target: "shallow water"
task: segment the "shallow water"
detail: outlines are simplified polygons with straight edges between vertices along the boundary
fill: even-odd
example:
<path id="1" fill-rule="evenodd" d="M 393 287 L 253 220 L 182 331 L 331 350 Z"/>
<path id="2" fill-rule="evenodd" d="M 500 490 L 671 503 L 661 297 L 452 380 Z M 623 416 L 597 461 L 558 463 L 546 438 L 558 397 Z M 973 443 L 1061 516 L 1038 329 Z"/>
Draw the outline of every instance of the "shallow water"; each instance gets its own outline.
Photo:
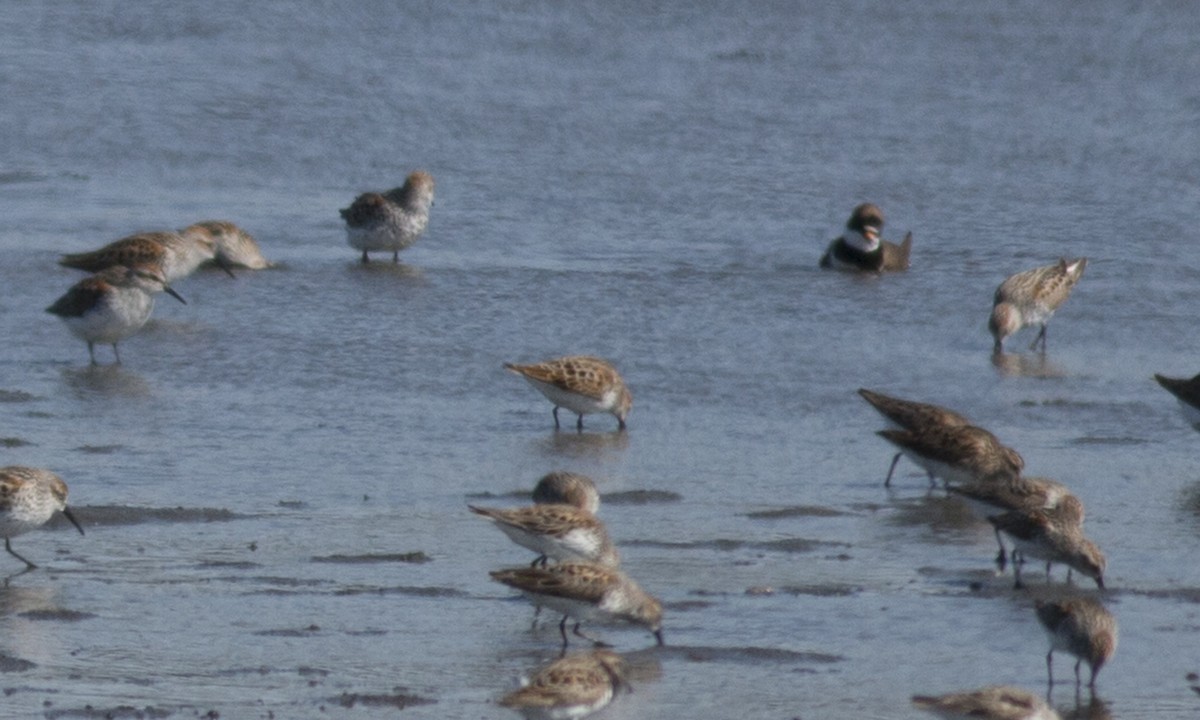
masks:
<path id="1" fill-rule="evenodd" d="M 853 391 L 862 386 L 955 407 L 1022 452 L 1029 472 L 1066 482 L 1087 504 L 1087 532 L 1108 554 L 1106 602 L 1121 624 L 1121 647 L 1076 717 L 1193 718 L 1200 571 L 1192 557 L 1200 532 L 1198 438 L 1150 375 L 1197 373 L 1191 299 L 1200 273 L 1184 251 L 1197 201 L 1200 15 L 1188 4 L 876 4 L 844 2 L 817 6 L 761 5 L 739 17 L 718 6 L 595 3 L 345 9 L 334 4 L 187 7 L 168 3 L 13 5 L 0 15 L 2 114 L 0 281 L 2 463 L 51 467 L 67 480 L 86 538 L 62 522 L 13 542 L 41 567 L 0 587 L 0 716 L 89 717 L 88 708 L 151 716 L 476 718 L 513 716 L 493 702 L 558 650 L 554 622 L 530 633 L 530 606 L 487 578 L 488 569 L 529 561 L 465 503 L 517 504 L 543 473 L 562 467 L 595 477 L 627 571 L 666 603 L 665 649 L 639 629 L 595 629 L 634 661 L 634 691 L 604 712 L 608 718 L 919 718 L 908 697 L 1003 682 L 1045 691 L 1045 640 L 1032 612 L 1033 598 L 1064 590 L 1061 568 L 1048 588 L 1034 570 L 1026 593 L 994 571 L 992 533 L 903 462 L 890 491 L 881 486 L 892 453 L 874 433 L 883 422 Z M 85 347 L 42 310 L 79 277 L 54 259 L 142 229 L 175 228 L 206 218 L 232 219 L 255 235 L 278 268 L 259 272 L 203 272 L 176 284 L 188 306 L 162 298 L 146 330 L 122 344 L 123 366 L 88 368 Z M 581 351 L 616 360 L 636 397 L 627 434 L 609 417 L 588 417 L 586 433 L 554 432 L 548 402 L 500 366 Z M 1063 256 L 1089 256 L 1083 281 L 1049 326 L 1049 353 L 992 359 L 985 324 L 993 289 L 1004 276 Z M 335 212 L 363 190 L 390 187 L 421 166 L 439 183 L 430 228 L 401 264 L 358 265 Z M 911 273 L 865 280 L 817 271 L 816 260 L 857 202 L 882 205 L 889 237 L 916 236 Z M 1064 714 L 1076 711 L 1073 687 L 1059 683 L 1052 697 Z M 1070 661 L 1056 657 L 1057 678 L 1070 678 Z"/>

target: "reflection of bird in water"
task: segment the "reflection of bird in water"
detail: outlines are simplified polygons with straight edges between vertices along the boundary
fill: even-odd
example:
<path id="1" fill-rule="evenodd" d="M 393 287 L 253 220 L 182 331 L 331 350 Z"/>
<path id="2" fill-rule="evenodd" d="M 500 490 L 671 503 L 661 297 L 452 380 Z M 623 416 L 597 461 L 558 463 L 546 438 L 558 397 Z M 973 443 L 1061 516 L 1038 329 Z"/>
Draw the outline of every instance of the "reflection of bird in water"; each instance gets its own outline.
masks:
<path id="1" fill-rule="evenodd" d="M 554 661 L 523 681 L 523 687 L 508 694 L 499 701 L 500 705 L 521 712 L 526 718 L 562 720 L 585 717 L 607 706 L 621 688 L 628 688 L 625 663 L 619 655 L 609 650 L 600 649 L 589 652 L 571 654 Z"/>
<path id="2" fill-rule="evenodd" d="M 912 701 L 916 707 L 927 710 L 947 719 L 1010 720 L 1060 720 L 1060 715 L 1041 698 L 1025 690 L 1008 686 L 990 686 L 978 690 L 954 693 L 938 696 L 913 696 Z"/>
<path id="3" fill-rule="evenodd" d="M 1001 375 L 1009 377 L 1054 378 L 1066 377 L 1066 372 L 1061 366 L 1053 362 L 1043 353 L 1028 355 L 1012 353 L 994 352 L 991 357 L 992 364 Z"/>

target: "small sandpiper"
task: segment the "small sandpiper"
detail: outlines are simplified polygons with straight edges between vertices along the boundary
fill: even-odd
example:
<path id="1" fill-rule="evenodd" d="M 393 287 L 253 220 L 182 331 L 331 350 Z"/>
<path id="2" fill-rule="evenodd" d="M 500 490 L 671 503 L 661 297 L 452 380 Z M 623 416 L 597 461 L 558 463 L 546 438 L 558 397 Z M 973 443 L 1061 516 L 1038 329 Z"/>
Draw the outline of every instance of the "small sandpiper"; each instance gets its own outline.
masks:
<path id="1" fill-rule="evenodd" d="M 511 509 L 487 508 L 468 506 L 471 511 L 492 520 L 500 530 L 514 542 L 539 554 L 534 564 L 546 564 L 547 560 L 593 562 L 613 569 L 619 565 L 619 555 L 603 523 L 590 512 L 570 505 L 560 504 L 536 504 L 531 506 Z"/>
<path id="2" fill-rule="evenodd" d="M 1036 614 L 1050 641 L 1050 649 L 1046 657 L 1049 684 L 1053 686 L 1052 657 L 1055 650 L 1064 651 L 1076 657 L 1075 671 L 1077 687 L 1081 683 L 1080 664 L 1087 662 L 1091 671 L 1088 687 L 1094 689 L 1097 676 L 1100 670 L 1115 655 L 1118 639 L 1118 628 L 1114 616 L 1098 601 L 1091 598 L 1079 597 L 1054 601 L 1036 601 Z"/>
<path id="3" fill-rule="evenodd" d="M 62 319 L 70 331 L 87 343 L 91 364 L 96 365 L 94 343 L 112 344 L 117 364 L 121 361 L 117 345 L 119 341 L 137 332 L 146 323 L 153 309 L 155 293 L 166 292 L 183 304 L 187 302 L 168 286 L 157 266 L 144 264 L 131 267 L 119 265 L 111 267 L 78 282 L 46 310 Z"/>
<path id="4" fill-rule="evenodd" d="M 575 620 L 573 633 L 590 640 L 579 631 L 580 622 L 593 620 L 604 623 L 618 623 L 625 622 L 640 625 L 651 631 L 659 645 L 663 645 L 661 603 L 620 571 L 593 563 L 562 563 L 539 567 L 523 567 L 490 572 L 493 579 L 520 591 L 536 604 L 562 613 L 563 617 L 559 625 L 564 649 L 568 643 L 566 628 L 568 617 Z"/>
<path id="5" fill-rule="evenodd" d="M 564 407 L 578 415 L 577 430 L 582 431 L 584 414 L 610 413 L 617 418 L 619 429 L 624 430 L 633 399 L 621 376 L 612 364 L 600 358 L 591 356 L 567 356 L 535 364 L 504 364 L 505 368 L 523 377 L 554 404 L 553 415 L 556 429 L 560 427 L 557 409 Z"/>
<path id="6" fill-rule="evenodd" d="M 230 221 L 209 220 L 195 223 L 180 230 L 179 234 L 186 238 L 200 238 L 209 242 L 214 246 L 215 252 L 212 262 L 226 268 L 237 267 L 255 270 L 270 268 L 272 264 L 264 257 L 256 240 L 247 232 Z"/>
<path id="7" fill-rule="evenodd" d="M 27 569 L 35 569 L 37 565 L 17 553 L 11 548 L 10 539 L 44 525 L 57 512 L 62 512 L 80 533 L 84 534 L 83 528 L 66 505 L 68 487 L 58 475 L 44 469 L 21 466 L 0 467 L 0 534 L 4 537 L 6 551 L 26 564 Z"/>
<path id="8" fill-rule="evenodd" d="M 218 255 L 216 245 L 212 239 L 196 234 L 183 235 L 173 232 L 143 232 L 117 240 L 97 250 L 88 252 L 63 255 L 59 261 L 60 265 L 95 273 L 114 266 L 132 267 L 148 265 L 155 266 L 168 283 L 187 277 L 205 262 L 214 261 L 233 278 L 233 273 Z"/>
<path id="9" fill-rule="evenodd" d="M 1038 325 L 1040 329 L 1029 349 L 1035 349 L 1040 343 L 1043 353 L 1046 347 L 1046 328 L 1050 319 L 1059 306 L 1066 300 L 1081 277 L 1087 265 L 1087 258 L 1082 258 L 1072 261 L 1062 258 L 1058 263 L 1014 274 L 1002 282 L 995 291 L 993 308 L 989 322 L 989 329 L 994 338 L 994 353 L 1002 353 L 1004 340 L 1024 327 Z"/>
<path id="10" fill-rule="evenodd" d="M 348 244 L 352 247 L 362 251 L 362 263 L 369 263 L 369 251 L 393 251 L 393 262 L 399 263 L 399 252 L 411 246 L 426 229 L 434 196 L 434 180 L 428 172 L 418 170 L 409 174 L 403 186 L 384 192 L 369 192 L 359 195 L 350 206 L 339 211 L 346 224 Z"/>

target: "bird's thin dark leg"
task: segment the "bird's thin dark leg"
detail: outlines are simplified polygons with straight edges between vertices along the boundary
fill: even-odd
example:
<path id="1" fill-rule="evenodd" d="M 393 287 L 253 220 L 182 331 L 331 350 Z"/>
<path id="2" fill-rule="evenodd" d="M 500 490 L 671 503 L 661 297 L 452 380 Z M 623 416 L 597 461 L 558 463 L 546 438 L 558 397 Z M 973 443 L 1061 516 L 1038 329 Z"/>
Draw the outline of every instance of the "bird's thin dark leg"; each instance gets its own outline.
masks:
<path id="1" fill-rule="evenodd" d="M 115 359 L 116 364 L 121 364 L 121 361 L 117 344 L 115 341 L 112 345 L 114 351 Z"/>
<path id="2" fill-rule="evenodd" d="M 562 638 L 562 652 L 565 654 L 568 644 L 568 640 L 566 630 L 566 625 L 568 617 L 567 615 L 563 615 L 559 625 L 560 629 L 560 634 Z"/>
<path id="3" fill-rule="evenodd" d="M 1042 352 L 1045 352 L 1046 348 L 1046 325 L 1042 324 L 1039 332 L 1030 347 L 1031 350 L 1036 349 L 1039 343 L 1041 344 Z"/>
<path id="4" fill-rule="evenodd" d="M 397 264 L 399 263 L 399 259 L 398 250 L 394 252 L 393 257 L 393 261 L 396 265 Z"/>
<path id="5" fill-rule="evenodd" d="M 611 645 L 590 636 L 584 633 L 580 630 L 580 623 L 576 622 L 573 628 L 572 632 L 576 635 L 593 643 L 597 647 L 611 647 Z"/>
<path id="6" fill-rule="evenodd" d="M 364 249 L 362 253 L 361 260 L 361 264 L 369 264 L 369 258 L 368 251 Z"/>
<path id="7" fill-rule="evenodd" d="M 9 538 L 5 537 L 5 548 L 8 553 L 25 563 L 28 569 L 36 569 L 38 566 L 14 551 L 11 547 Z"/>
<path id="8" fill-rule="evenodd" d="M 994 528 L 995 535 L 999 546 L 999 550 L 996 559 L 996 564 L 1002 573 L 1005 569 L 1007 564 L 1006 549 L 1000 532 L 998 528 Z"/>
<path id="9" fill-rule="evenodd" d="M 893 475 L 895 468 L 901 457 L 902 453 L 896 453 L 890 465 L 889 470 L 885 479 L 885 487 L 890 487 L 890 481 Z"/>
<path id="10" fill-rule="evenodd" d="M 1048 674 L 1048 687 L 1052 687 L 1053 683 L 1052 660 L 1053 650 L 1051 649 L 1048 653 L 1046 657 L 1047 670 Z"/>
<path id="11" fill-rule="evenodd" d="M 553 411 L 553 416 L 555 423 L 555 428 L 556 430 L 561 428 L 558 415 L 558 411 L 559 407 L 555 405 Z"/>
<path id="12" fill-rule="evenodd" d="M 576 427 L 578 432 L 582 432 L 583 428 L 583 415 L 579 414 L 577 419 L 577 423 Z"/>
<path id="13" fill-rule="evenodd" d="M 90 363 L 92 366 L 97 364 L 94 353 L 94 343 L 91 341 L 87 341 L 87 346 L 89 351 Z"/>

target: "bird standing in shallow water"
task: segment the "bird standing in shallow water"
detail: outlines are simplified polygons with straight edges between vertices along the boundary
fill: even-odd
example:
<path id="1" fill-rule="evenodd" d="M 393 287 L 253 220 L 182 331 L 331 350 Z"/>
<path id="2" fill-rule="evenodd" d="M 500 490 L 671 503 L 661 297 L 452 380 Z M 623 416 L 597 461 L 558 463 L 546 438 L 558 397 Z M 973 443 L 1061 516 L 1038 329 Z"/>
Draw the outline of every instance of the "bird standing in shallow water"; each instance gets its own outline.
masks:
<path id="1" fill-rule="evenodd" d="M 1103 577 L 1106 567 L 1106 558 L 1097 545 L 1085 537 L 1082 529 L 1083 507 L 1076 497 L 1068 496 L 1051 509 L 1013 510 L 986 518 L 997 530 L 1011 538 L 1014 544 L 1014 553 L 1020 553 L 1022 561 L 1027 557 L 1037 558 L 1045 561 L 1048 581 L 1052 562 L 1068 565 L 1068 583 L 1073 569 L 1092 578 L 1101 590 L 1105 587 Z M 1021 588 L 1021 562 L 1014 562 L 1015 588 Z"/>
<path id="2" fill-rule="evenodd" d="M 1080 663 L 1087 662 L 1091 671 L 1088 687 L 1093 689 L 1100 669 L 1114 656 L 1118 640 L 1118 630 L 1115 618 L 1100 602 L 1091 598 L 1080 597 L 1055 601 L 1035 601 L 1036 614 L 1050 641 L 1050 649 L 1046 657 L 1049 684 L 1053 686 L 1052 657 L 1054 650 L 1062 650 L 1076 657 L 1075 671 L 1077 687 L 1081 682 Z"/>
<path id="3" fill-rule="evenodd" d="M 626 429 L 626 418 L 632 406 L 632 396 L 619 373 L 612 364 L 600 358 L 589 356 L 568 356 L 540 363 L 525 365 L 505 363 L 505 368 L 523 377 L 554 404 L 553 415 L 556 429 L 560 428 L 558 407 L 565 407 L 578 415 L 577 430 L 583 431 L 583 415 L 606 412 L 616 416 L 621 430 Z"/>
<path id="4" fill-rule="evenodd" d="M 108 268 L 75 284 L 45 311 L 61 318 L 71 332 L 87 342 L 91 364 L 97 364 L 94 353 L 94 343 L 112 344 L 118 365 L 120 361 L 117 343 L 142 328 L 152 312 L 155 293 L 166 292 L 184 304 L 185 300 L 170 288 L 158 268 L 153 265 L 140 265 L 132 267 L 117 265 Z"/>
<path id="5" fill-rule="evenodd" d="M 0 467 L 0 533 L 4 538 L 6 551 L 26 564 L 28 570 L 38 566 L 11 549 L 10 539 L 43 525 L 57 512 L 62 512 L 83 536 L 84 530 L 66 505 L 68 489 L 64 481 L 57 475 L 47 470 L 21 466 Z"/>
<path id="6" fill-rule="evenodd" d="M 434 182 L 432 176 L 426 172 L 418 170 L 408 176 L 403 186 L 382 193 L 369 192 L 359 195 L 350 206 L 339 211 L 347 226 L 347 239 L 350 246 L 362 251 L 362 263 L 369 263 L 369 251 L 393 251 L 393 262 L 399 263 L 399 252 L 413 244 L 426 228 L 434 196 Z"/>
<path id="7" fill-rule="evenodd" d="M 1051 317 L 1059 306 L 1066 300 L 1081 277 L 1087 265 L 1087 259 L 1083 258 L 1070 262 L 1063 258 L 1056 264 L 1037 268 L 1012 275 L 1002 282 L 995 292 L 993 309 L 989 321 L 989 329 L 994 338 L 994 353 L 1002 352 L 1004 339 L 1027 326 L 1040 325 L 1040 330 L 1029 349 L 1035 349 L 1040 342 L 1043 353 L 1046 347 L 1046 327 Z"/>
<path id="8" fill-rule="evenodd" d="M 572 562 L 538 567 L 526 567 L 500 570 L 489 573 L 494 580 L 520 591 L 537 604 L 562 613 L 563 617 L 559 627 L 564 650 L 567 645 L 566 625 L 568 618 L 575 618 L 574 633 L 583 637 L 579 630 L 580 623 L 589 619 L 607 623 L 624 622 L 642 625 L 651 631 L 659 645 L 663 645 L 661 602 L 646 592 L 622 572 L 593 563 Z"/>

